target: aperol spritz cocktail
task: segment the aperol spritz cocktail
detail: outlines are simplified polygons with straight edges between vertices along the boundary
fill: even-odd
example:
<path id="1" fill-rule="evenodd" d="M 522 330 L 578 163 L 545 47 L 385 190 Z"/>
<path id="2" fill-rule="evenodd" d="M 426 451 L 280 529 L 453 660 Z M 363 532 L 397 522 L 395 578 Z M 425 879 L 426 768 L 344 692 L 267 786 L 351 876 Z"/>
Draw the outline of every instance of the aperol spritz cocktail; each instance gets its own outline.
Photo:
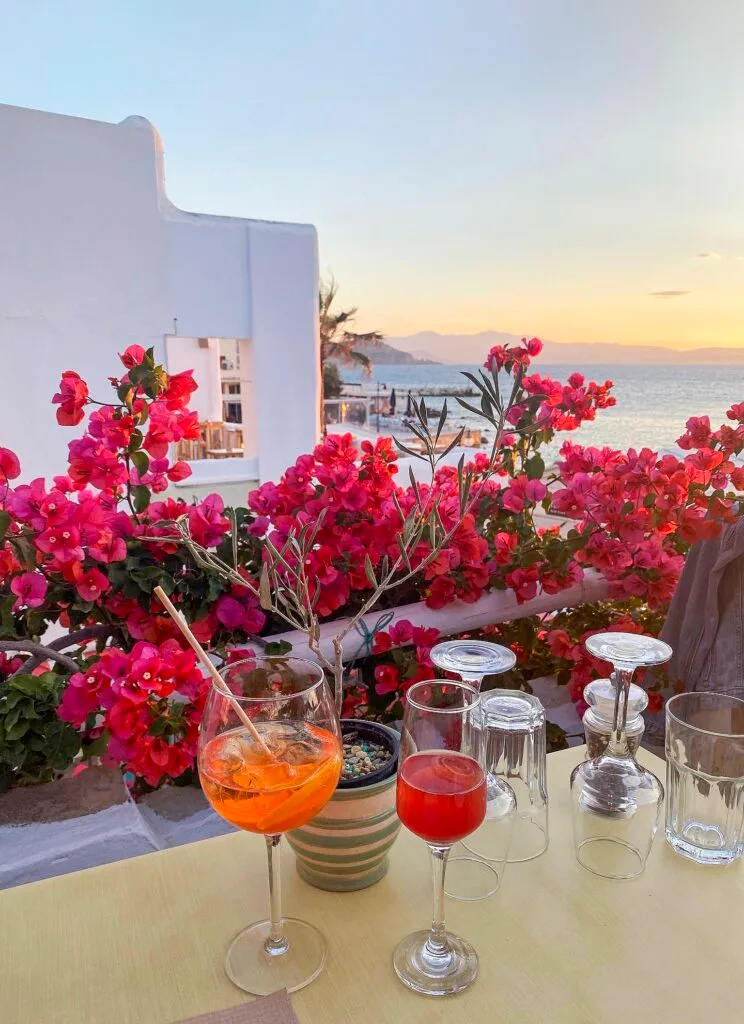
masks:
<path id="1" fill-rule="evenodd" d="M 326 942 L 318 930 L 305 922 L 281 917 L 279 845 L 283 832 L 303 826 L 325 806 L 336 788 L 342 769 L 342 746 L 339 719 L 322 671 L 316 664 L 293 658 L 262 658 L 233 663 L 222 673 L 229 695 L 213 686 L 207 701 L 200 730 L 199 771 L 203 789 L 211 805 L 226 821 L 243 830 L 265 835 L 269 860 L 270 919 L 252 924 L 235 938 L 228 951 L 226 965 L 228 975 L 237 986 L 257 996 L 285 988 L 291 992 L 306 986 L 321 972 L 327 956 Z"/>
<path id="2" fill-rule="evenodd" d="M 261 834 L 282 833 L 300 827 L 316 815 L 326 804 L 335 790 L 342 768 L 342 758 L 337 736 L 327 730 L 308 723 L 280 723 L 258 722 L 256 728 L 272 757 L 259 750 L 245 729 L 237 729 L 221 734 L 208 742 L 201 757 L 201 776 L 203 789 L 214 809 L 227 821 L 239 828 Z"/>
<path id="3" fill-rule="evenodd" d="M 431 929 L 412 933 L 400 942 L 393 956 L 393 965 L 399 979 L 408 987 L 423 994 L 441 996 L 461 991 L 473 983 L 478 974 L 478 957 L 471 944 L 446 930 L 444 919 L 444 883 L 446 863 L 453 844 L 472 834 L 483 823 L 487 808 L 487 782 L 484 767 L 483 729 L 478 711 L 480 698 L 475 689 L 463 682 L 432 680 L 414 684 L 407 692 L 400 751 L 397 790 L 397 812 L 403 824 L 428 843 L 432 856 L 434 891 L 434 906 Z"/>

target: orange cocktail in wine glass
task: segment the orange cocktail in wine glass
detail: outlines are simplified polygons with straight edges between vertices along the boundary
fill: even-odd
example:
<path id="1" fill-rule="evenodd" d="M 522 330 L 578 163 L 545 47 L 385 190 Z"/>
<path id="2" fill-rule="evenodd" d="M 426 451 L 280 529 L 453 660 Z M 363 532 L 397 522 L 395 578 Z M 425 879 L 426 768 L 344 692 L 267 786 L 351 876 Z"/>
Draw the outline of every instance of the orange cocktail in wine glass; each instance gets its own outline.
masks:
<path id="1" fill-rule="evenodd" d="M 233 983 L 254 995 L 267 994 L 283 987 L 291 992 L 303 987 L 320 974 L 326 958 L 326 942 L 315 927 L 295 919 L 282 919 L 278 851 L 282 833 L 304 825 L 324 807 L 335 790 L 343 766 L 340 726 L 332 697 L 319 666 L 297 658 L 266 658 L 241 661 L 227 667 L 222 676 L 234 700 L 213 686 L 206 705 L 200 733 L 199 771 L 203 789 L 213 808 L 233 826 L 266 836 L 269 860 L 270 919 L 252 925 L 237 936 L 228 950 L 226 969 Z M 254 727 L 250 729 L 240 720 L 235 701 Z"/>

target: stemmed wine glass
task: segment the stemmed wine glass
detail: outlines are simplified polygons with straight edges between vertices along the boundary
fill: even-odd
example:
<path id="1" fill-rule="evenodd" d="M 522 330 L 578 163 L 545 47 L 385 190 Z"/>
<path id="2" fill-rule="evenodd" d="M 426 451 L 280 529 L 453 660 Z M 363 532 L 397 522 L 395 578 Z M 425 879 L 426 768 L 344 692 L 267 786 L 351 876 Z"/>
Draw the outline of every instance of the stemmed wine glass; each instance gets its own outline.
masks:
<path id="1" fill-rule="evenodd" d="M 491 642 L 476 640 L 451 640 L 439 643 L 432 648 L 430 655 L 433 664 L 441 670 L 455 673 L 479 692 L 485 676 L 502 674 L 513 668 L 516 662 L 516 655 L 508 648 Z"/>
<path id="2" fill-rule="evenodd" d="M 220 691 L 214 683 L 209 693 L 200 729 L 198 763 L 203 792 L 216 812 L 236 827 L 265 836 L 268 854 L 270 918 L 250 925 L 233 940 L 226 957 L 226 973 L 237 986 L 253 995 L 266 995 L 283 988 L 293 992 L 312 982 L 323 969 L 327 954 L 326 941 L 315 927 L 303 921 L 282 917 L 279 854 L 281 834 L 306 824 L 325 806 L 336 788 L 342 769 L 342 746 L 340 724 L 322 669 L 314 663 L 295 658 L 254 658 L 228 665 L 221 676 L 232 696 Z"/>
<path id="3" fill-rule="evenodd" d="M 487 771 L 487 813 L 481 828 L 467 840 L 457 845 L 448 863 L 446 894 L 458 900 L 475 901 L 485 899 L 496 893 L 499 888 L 508 857 L 515 822 L 516 802 L 514 793 L 508 783 Z M 490 642 L 478 640 L 450 640 L 438 644 L 431 650 L 430 657 L 435 666 L 441 670 L 454 673 L 480 693 L 484 676 L 503 674 L 513 668 L 517 658 L 509 648 Z"/>
<path id="4" fill-rule="evenodd" d="M 586 647 L 592 655 L 613 665 L 616 691 L 612 733 L 606 750 L 599 756 L 582 762 L 572 773 L 571 786 L 576 856 L 582 866 L 596 874 L 609 878 L 626 879 L 635 877 L 643 871 L 659 822 L 663 797 L 663 786 L 656 776 L 638 764 L 629 748 L 626 728 L 629 692 L 635 668 L 661 665 L 671 658 L 672 649 L 662 641 L 645 635 L 616 632 L 594 634 L 586 640 Z"/>
<path id="5" fill-rule="evenodd" d="M 417 683 L 408 690 L 401 739 L 397 788 L 397 813 L 404 825 L 428 843 L 432 855 L 434 903 L 432 929 L 414 932 L 401 941 L 394 953 L 393 964 L 398 978 L 408 987 L 423 994 L 442 996 L 460 991 L 472 984 L 478 974 L 478 956 L 470 943 L 446 931 L 444 919 L 444 882 L 447 859 L 453 844 L 469 835 L 481 825 L 486 813 L 486 776 L 483 766 L 483 735 L 477 712 L 480 695 L 465 683 L 438 680 Z"/>

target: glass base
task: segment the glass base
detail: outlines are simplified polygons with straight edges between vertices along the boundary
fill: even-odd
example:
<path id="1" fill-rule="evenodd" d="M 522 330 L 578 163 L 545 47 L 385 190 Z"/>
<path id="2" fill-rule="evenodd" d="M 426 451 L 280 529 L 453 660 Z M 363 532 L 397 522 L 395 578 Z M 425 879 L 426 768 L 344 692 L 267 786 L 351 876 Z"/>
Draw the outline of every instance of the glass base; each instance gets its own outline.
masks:
<path id="1" fill-rule="evenodd" d="M 682 836 L 667 827 L 665 835 L 667 842 L 675 852 L 699 864 L 714 866 L 727 866 L 741 857 L 744 848 L 740 846 L 732 847 L 725 847 L 723 838 L 720 829 L 698 825 L 688 826 Z M 702 846 L 703 841 L 711 842 L 711 833 L 718 841 L 718 845 Z"/>
<path id="2" fill-rule="evenodd" d="M 529 815 L 521 816 L 517 815 L 512 835 L 508 856 L 508 863 L 523 863 L 535 859 L 540 856 L 547 850 L 549 841 L 546 812 L 542 812 L 539 817 Z"/>
<path id="3" fill-rule="evenodd" d="M 225 966 L 228 977 L 238 987 L 248 993 L 258 996 L 268 995 L 283 988 L 290 993 L 302 989 L 318 977 L 324 967 L 327 957 L 327 946 L 323 935 L 313 926 L 297 919 L 285 918 L 283 924 L 287 945 L 283 951 L 268 953 L 266 947 L 270 929 L 270 921 L 256 922 L 237 935 L 228 949 Z"/>
<path id="4" fill-rule="evenodd" d="M 458 856 L 449 858 L 445 880 L 445 892 L 447 896 L 460 901 L 480 901 L 488 898 L 497 892 L 501 883 L 501 875 L 496 866 L 492 866 L 486 861 L 475 856 Z"/>
<path id="5" fill-rule="evenodd" d="M 430 933 L 424 930 L 413 933 L 402 940 L 393 954 L 393 965 L 397 976 L 404 985 L 418 993 L 434 996 L 445 996 L 459 992 L 467 988 L 476 980 L 478 973 L 478 956 L 471 944 L 449 932 L 444 932 L 444 939 L 447 949 L 446 953 L 440 956 L 430 951 L 427 945 Z"/>
<path id="6" fill-rule="evenodd" d="M 645 859 L 637 849 L 627 842 L 617 838 L 605 837 L 587 838 L 576 847 L 576 855 L 579 862 L 586 869 L 602 877 L 621 880 L 635 878 L 643 872 L 645 865 Z"/>

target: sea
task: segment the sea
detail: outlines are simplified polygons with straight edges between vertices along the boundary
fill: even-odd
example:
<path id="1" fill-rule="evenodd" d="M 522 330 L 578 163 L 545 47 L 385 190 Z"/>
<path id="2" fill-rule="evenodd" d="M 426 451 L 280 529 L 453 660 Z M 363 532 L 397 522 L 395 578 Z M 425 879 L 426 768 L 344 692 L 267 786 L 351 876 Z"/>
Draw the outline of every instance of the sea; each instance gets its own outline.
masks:
<path id="1" fill-rule="evenodd" d="M 564 382 L 575 371 L 583 373 L 587 380 L 603 382 L 610 379 L 614 384 L 613 393 L 617 400 L 616 407 L 598 411 L 595 420 L 570 433 L 561 434 L 554 451 L 545 454 L 555 455 L 561 442 L 567 438 L 584 445 L 607 446 L 623 449 L 649 447 L 662 453 L 681 453 L 675 441 L 684 433 L 686 420 L 692 416 L 708 415 L 714 429 L 727 421 L 726 411 L 733 404 L 744 400 L 744 366 L 729 365 L 641 366 L 624 365 L 558 366 L 544 365 L 537 359 L 531 367 L 534 371 Z M 360 383 L 367 392 L 379 388 L 381 395 L 395 388 L 398 413 L 405 412 L 408 389 L 459 389 L 470 386 L 462 371 L 477 372 L 477 366 L 445 364 L 377 365 L 373 367 L 372 377 L 364 379 L 343 367 L 342 378 L 352 384 L 346 391 L 352 395 Z M 462 425 L 483 427 L 485 422 L 459 407 L 455 399 L 448 399 L 448 425 L 452 430 Z M 437 395 L 426 402 L 436 408 L 441 408 L 443 398 Z"/>

